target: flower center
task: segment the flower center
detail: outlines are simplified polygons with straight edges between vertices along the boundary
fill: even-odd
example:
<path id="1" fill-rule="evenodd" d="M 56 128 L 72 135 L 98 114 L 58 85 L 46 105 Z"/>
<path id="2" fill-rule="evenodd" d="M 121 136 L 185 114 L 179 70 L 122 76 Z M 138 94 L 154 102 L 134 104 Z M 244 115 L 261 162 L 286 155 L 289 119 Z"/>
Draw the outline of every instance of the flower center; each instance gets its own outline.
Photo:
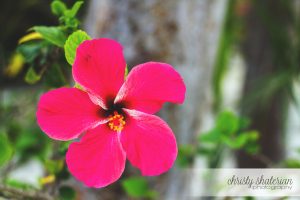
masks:
<path id="1" fill-rule="evenodd" d="M 111 130 L 120 132 L 121 131 L 122 131 L 126 123 L 124 119 L 124 116 L 120 115 L 117 111 L 114 111 L 114 114 L 109 116 L 108 121 L 109 119 L 108 125 Z"/>

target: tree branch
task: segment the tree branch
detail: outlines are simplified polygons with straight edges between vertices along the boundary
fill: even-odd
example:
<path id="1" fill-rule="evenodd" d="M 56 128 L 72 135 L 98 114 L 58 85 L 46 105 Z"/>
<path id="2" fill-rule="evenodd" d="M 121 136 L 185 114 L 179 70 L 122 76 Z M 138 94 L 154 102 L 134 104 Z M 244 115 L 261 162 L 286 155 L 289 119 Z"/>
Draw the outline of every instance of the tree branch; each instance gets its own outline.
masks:
<path id="1" fill-rule="evenodd" d="M 8 187 L 0 184 L 0 197 L 3 196 L 1 197 L 13 198 L 17 200 L 29 199 L 40 200 L 53 200 L 54 198 L 48 195 L 35 190 L 27 191 L 26 191 L 19 189 Z"/>

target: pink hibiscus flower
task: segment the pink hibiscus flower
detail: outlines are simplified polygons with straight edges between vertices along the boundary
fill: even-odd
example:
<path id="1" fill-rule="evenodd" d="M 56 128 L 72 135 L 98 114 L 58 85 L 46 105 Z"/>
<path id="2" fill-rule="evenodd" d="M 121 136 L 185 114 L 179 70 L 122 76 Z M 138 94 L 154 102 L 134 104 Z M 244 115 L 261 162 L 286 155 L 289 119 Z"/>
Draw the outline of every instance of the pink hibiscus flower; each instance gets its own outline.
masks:
<path id="1" fill-rule="evenodd" d="M 71 140 L 77 138 L 85 131 L 81 139 L 70 144 L 66 157 L 66 162 L 70 172 L 79 180 L 91 187 L 104 187 L 118 179 L 124 170 L 126 158 L 146 176 L 158 175 L 170 169 L 175 161 L 177 154 L 177 144 L 173 133 L 169 126 L 161 119 L 153 114 L 161 109 L 164 102 L 183 103 L 185 96 L 185 87 L 182 77 L 169 65 L 164 63 L 150 62 L 139 65 L 133 68 L 125 81 L 124 76 L 126 66 L 121 45 L 115 41 L 103 38 L 85 41 L 77 48 L 76 57 L 73 67 L 73 77 L 84 89 L 84 91 L 76 88 L 61 88 L 50 91 L 42 95 L 38 104 L 37 115 L 37 121 L 42 130 L 51 138 L 58 140 Z"/>

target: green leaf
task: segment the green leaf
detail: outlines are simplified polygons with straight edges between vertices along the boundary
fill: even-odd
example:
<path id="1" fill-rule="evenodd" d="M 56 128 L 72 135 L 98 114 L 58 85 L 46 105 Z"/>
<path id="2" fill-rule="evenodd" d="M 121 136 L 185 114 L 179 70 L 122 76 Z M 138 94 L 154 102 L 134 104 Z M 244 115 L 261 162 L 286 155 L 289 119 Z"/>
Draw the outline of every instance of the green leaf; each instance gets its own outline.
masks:
<path id="1" fill-rule="evenodd" d="M 127 179 L 122 182 L 122 185 L 125 191 L 128 195 L 129 196 L 135 198 L 143 198 L 147 197 L 149 198 L 153 198 L 157 195 L 154 190 L 150 190 L 147 181 L 142 177 L 132 177 Z"/>
<path id="2" fill-rule="evenodd" d="M 283 164 L 285 166 L 283 167 L 292 168 L 300 168 L 300 160 L 294 159 L 288 159 L 286 160 L 285 160 Z"/>
<path id="3" fill-rule="evenodd" d="M 251 123 L 250 119 L 249 119 L 245 117 L 240 117 L 239 120 L 239 128 L 240 130 L 247 129 L 250 125 L 251 124 L 250 121 Z"/>
<path id="4" fill-rule="evenodd" d="M 227 111 L 223 111 L 225 112 L 222 112 L 218 115 L 216 124 L 216 128 L 224 134 L 231 135 L 235 134 L 238 131 L 239 127 L 239 119 L 234 113 Z"/>
<path id="5" fill-rule="evenodd" d="M 203 145 L 197 147 L 196 152 L 197 154 L 205 156 L 210 156 L 214 154 L 215 153 L 216 145 L 217 144 L 213 145 L 205 145 L 201 144 Z"/>
<path id="6" fill-rule="evenodd" d="M 17 151 L 24 151 L 28 148 L 35 146 L 36 144 L 40 144 L 42 142 L 38 140 L 41 139 L 37 137 L 33 137 L 36 136 L 32 134 L 28 134 L 24 132 L 20 134 L 15 142 L 15 144 L 14 144 Z"/>
<path id="7" fill-rule="evenodd" d="M 63 14 L 59 19 L 60 23 L 64 23 L 65 25 L 65 27 L 70 28 L 73 30 L 76 30 L 80 22 L 76 17 L 76 15 L 78 12 L 83 3 L 83 1 L 77 1 L 72 7 L 71 9 L 65 9 Z"/>
<path id="8" fill-rule="evenodd" d="M 41 75 L 37 74 L 33 68 L 34 67 L 30 67 L 27 72 L 25 76 L 25 81 L 29 84 L 34 84 L 38 82 L 41 78 Z"/>
<path id="9" fill-rule="evenodd" d="M 64 12 L 67 8 L 65 4 L 59 0 L 54 0 L 51 4 L 51 9 L 52 13 L 58 16 L 62 16 L 64 13 Z"/>
<path id="10" fill-rule="evenodd" d="M 74 18 L 63 18 L 60 20 L 64 21 L 66 26 L 73 29 L 74 30 L 76 30 L 79 24 L 80 23 L 78 19 Z"/>
<path id="11" fill-rule="evenodd" d="M 56 174 L 60 172 L 62 170 L 64 165 L 64 161 L 62 160 L 46 160 L 44 164 L 45 166 L 45 167 L 50 174 Z"/>
<path id="12" fill-rule="evenodd" d="M 248 131 L 243 133 L 248 135 L 248 141 L 244 148 L 243 148 L 247 153 L 251 154 L 255 154 L 259 152 L 260 148 L 260 147 L 257 141 L 258 140 L 260 135 L 259 136 L 259 132 L 252 130 L 253 131 Z"/>
<path id="13" fill-rule="evenodd" d="M 81 30 L 78 30 L 70 35 L 67 40 L 64 46 L 65 54 L 65 56 L 69 64 L 71 65 L 74 63 L 76 52 L 77 47 L 83 42 L 83 41 L 88 40 L 92 38 L 85 32 Z"/>
<path id="14" fill-rule="evenodd" d="M 222 135 L 222 141 L 228 146 L 233 149 L 243 149 L 249 153 L 253 154 L 254 153 L 258 150 L 257 147 L 258 147 L 256 142 L 259 136 L 258 132 L 256 131 L 246 131 L 248 132 L 243 132 L 234 137 L 225 135 Z"/>
<path id="15" fill-rule="evenodd" d="M 235 140 L 236 146 L 240 148 L 244 146 L 249 142 L 250 142 L 251 139 L 249 134 L 245 133 L 242 133 L 238 135 Z"/>
<path id="16" fill-rule="evenodd" d="M 0 133 L 0 153 L 1 151 L 0 156 L 0 166 L 4 165 L 5 164 L 12 158 L 13 152 L 13 148 L 9 141 L 7 137 L 4 133 Z"/>
<path id="17" fill-rule="evenodd" d="M 199 140 L 200 144 L 202 142 L 214 143 L 219 142 L 221 138 L 220 133 L 218 130 L 214 129 L 211 130 L 205 133 L 201 133 L 199 136 Z"/>
<path id="18" fill-rule="evenodd" d="M 68 12 L 68 17 L 75 17 L 83 3 L 85 2 L 82 1 L 77 1 L 72 7 L 69 13 Z"/>
<path id="19" fill-rule="evenodd" d="M 257 141 L 259 137 L 259 133 L 257 131 L 253 130 L 244 132 L 240 133 L 242 134 L 246 134 L 247 135 L 249 140 L 252 141 Z"/>
<path id="20" fill-rule="evenodd" d="M 59 200 L 72 200 L 76 199 L 76 191 L 72 188 L 68 186 L 63 186 L 59 188 Z"/>
<path id="21" fill-rule="evenodd" d="M 54 27 L 40 26 L 36 26 L 32 28 L 34 30 L 42 35 L 44 39 L 55 45 L 59 47 L 64 47 L 65 42 L 66 40 L 66 36 L 63 30 L 59 27 Z"/>
<path id="22" fill-rule="evenodd" d="M 56 175 L 57 179 L 61 180 L 65 180 L 69 179 L 70 175 L 70 174 L 66 166 L 64 166 L 62 170 L 57 174 Z"/>
<path id="23" fill-rule="evenodd" d="M 260 147 L 259 144 L 252 142 L 254 143 L 250 143 L 248 144 L 244 147 L 245 151 L 249 154 L 256 154 L 260 151 Z"/>
<path id="24" fill-rule="evenodd" d="M 231 148 L 235 149 L 239 149 L 241 148 L 247 143 L 248 139 L 248 135 L 246 134 L 241 134 L 236 137 L 237 138 L 232 138 L 225 135 L 222 135 L 222 141 Z"/>
<path id="25" fill-rule="evenodd" d="M 30 42 L 23 44 L 19 45 L 17 48 L 17 52 L 21 53 L 25 59 L 28 63 L 32 62 L 41 54 L 41 50 L 46 46 L 45 41 L 41 42 L 41 41 L 39 42 Z"/>
<path id="26" fill-rule="evenodd" d="M 196 150 L 194 146 L 192 145 L 180 145 L 179 147 L 177 160 L 176 161 L 177 165 L 181 167 L 185 167 L 189 166 L 193 162 L 195 154 L 196 154 Z"/>
<path id="27" fill-rule="evenodd" d="M 44 134 L 42 134 L 41 130 L 36 126 L 31 126 L 27 127 L 23 127 L 19 130 L 17 135 L 15 135 L 14 146 L 16 152 L 20 158 L 20 162 L 24 162 L 33 157 L 37 156 L 39 159 L 44 160 L 44 158 L 48 155 L 51 148 L 52 141 Z"/>
<path id="28" fill-rule="evenodd" d="M 61 142 L 60 143 L 59 148 L 59 152 L 63 154 L 65 154 L 67 150 L 69 147 L 69 145 L 73 142 L 71 141 L 63 141 Z"/>
<path id="29" fill-rule="evenodd" d="M 64 66 L 61 66 L 63 65 L 57 63 L 53 63 L 52 66 L 47 69 L 47 74 L 46 72 L 44 77 L 45 83 L 44 81 L 45 85 L 51 88 L 60 87 L 68 85 L 68 83 L 66 80 L 63 70 L 62 70 Z"/>

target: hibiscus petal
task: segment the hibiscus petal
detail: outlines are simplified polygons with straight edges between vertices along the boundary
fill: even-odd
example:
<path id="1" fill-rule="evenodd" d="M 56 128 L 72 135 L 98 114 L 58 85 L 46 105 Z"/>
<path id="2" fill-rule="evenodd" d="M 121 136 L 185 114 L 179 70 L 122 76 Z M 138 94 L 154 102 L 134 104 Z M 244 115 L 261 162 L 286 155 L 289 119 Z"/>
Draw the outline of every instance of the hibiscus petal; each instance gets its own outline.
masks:
<path id="1" fill-rule="evenodd" d="M 121 142 L 129 160 L 132 164 L 134 166 L 140 169 L 143 175 L 150 176 L 158 175 L 165 172 L 171 168 L 176 158 L 177 154 L 177 146 L 175 137 L 172 131 L 169 127 L 163 120 L 156 116 L 133 110 L 124 109 L 128 115 L 126 119 L 126 124 L 124 129 L 121 134 Z"/>
<path id="2" fill-rule="evenodd" d="M 183 80 L 179 74 L 179 73 L 174 70 L 172 66 L 164 63 L 149 62 L 137 66 L 132 69 L 127 78 L 125 82 L 122 86 L 115 100 L 115 103 L 119 103 L 123 102 L 126 106 L 126 108 L 137 110 L 151 114 L 152 114 L 160 110 L 164 102 L 183 103 L 185 97 L 185 93 L 186 89 Z"/>
<path id="3" fill-rule="evenodd" d="M 75 60 L 73 67 L 73 76 L 76 82 L 77 82 L 95 96 L 101 97 L 100 100 L 105 102 L 102 103 L 105 105 L 109 102 L 106 101 L 113 101 L 113 100 L 124 81 L 124 76 L 126 64 L 123 54 L 122 50 L 122 46 L 117 42 L 110 39 L 103 38 L 101 39 L 87 40 L 80 45 L 77 49 Z"/>
<path id="4" fill-rule="evenodd" d="M 79 180 L 83 182 L 88 186 L 97 188 L 104 187 L 119 179 L 125 167 L 126 156 L 124 151 L 120 142 L 118 133 L 112 131 L 105 125 L 101 125 L 93 129 L 88 131 L 82 138 L 80 142 L 75 142 L 71 144 L 68 150 L 66 157 L 66 161 L 69 171 Z"/>
<path id="5" fill-rule="evenodd" d="M 101 118 L 101 114 L 102 108 L 92 103 L 87 93 L 75 88 L 60 88 L 48 92 L 42 95 L 40 98 L 36 115 L 37 117 L 37 121 L 41 129 L 51 138 L 59 140 L 68 140 L 76 138 L 84 131 L 99 124 L 104 123 L 105 119 Z"/>

